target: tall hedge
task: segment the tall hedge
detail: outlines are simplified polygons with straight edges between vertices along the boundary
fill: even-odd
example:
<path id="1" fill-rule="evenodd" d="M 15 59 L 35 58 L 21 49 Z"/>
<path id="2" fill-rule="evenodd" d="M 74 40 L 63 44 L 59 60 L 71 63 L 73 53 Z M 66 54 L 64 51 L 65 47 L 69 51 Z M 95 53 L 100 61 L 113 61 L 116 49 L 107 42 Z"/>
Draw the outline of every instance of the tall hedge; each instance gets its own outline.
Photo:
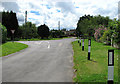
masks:
<path id="1" fill-rule="evenodd" d="M 7 30 L 5 26 L 3 26 L 0 22 L 0 33 L 2 33 L 2 36 L 0 36 L 0 39 L 2 39 L 2 43 L 5 43 L 7 39 Z"/>

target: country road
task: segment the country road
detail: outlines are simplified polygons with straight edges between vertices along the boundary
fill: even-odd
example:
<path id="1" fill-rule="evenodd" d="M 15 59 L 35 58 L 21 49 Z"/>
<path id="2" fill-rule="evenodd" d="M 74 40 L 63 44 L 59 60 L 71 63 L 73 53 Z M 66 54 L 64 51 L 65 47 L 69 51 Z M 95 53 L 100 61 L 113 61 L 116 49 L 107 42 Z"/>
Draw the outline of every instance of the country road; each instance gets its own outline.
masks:
<path id="1" fill-rule="evenodd" d="M 2 58 L 2 81 L 5 82 L 72 82 L 73 72 L 73 52 L 71 42 L 76 40 L 74 39 L 76 38 L 66 38 L 68 39 L 54 40 L 36 41 L 19 41 L 20 43 L 24 43 L 28 45 L 29 45 L 29 47 L 21 51 Z"/>

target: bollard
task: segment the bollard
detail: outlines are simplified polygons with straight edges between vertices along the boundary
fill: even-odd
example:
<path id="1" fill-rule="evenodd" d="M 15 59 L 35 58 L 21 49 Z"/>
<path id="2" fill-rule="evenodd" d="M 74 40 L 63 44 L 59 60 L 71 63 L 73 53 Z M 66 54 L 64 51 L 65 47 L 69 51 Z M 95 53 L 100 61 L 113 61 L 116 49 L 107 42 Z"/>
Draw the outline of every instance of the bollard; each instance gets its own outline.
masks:
<path id="1" fill-rule="evenodd" d="M 81 47 L 81 36 L 80 39 L 80 44 L 79 44 Z"/>
<path id="2" fill-rule="evenodd" d="M 108 84 L 113 84 L 114 74 L 114 50 L 108 50 Z"/>
<path id="3" fill-rule="evenodd" d="M 90 60 L 90 53 L 91 43 L 91 39 L 89 39 L 88 42 L 88 60 Z"/>
<path id="4" fill-rule="evenodd" d="M 83 40 L 82 43 L 83 41 L 82 46 L 82 51 L 84 51 L 84 38 Z"/>
<path id="5" fill-rule="evenodd" d="M 79 42 L 79 35 L 78 37 L 78 44 Z"/>

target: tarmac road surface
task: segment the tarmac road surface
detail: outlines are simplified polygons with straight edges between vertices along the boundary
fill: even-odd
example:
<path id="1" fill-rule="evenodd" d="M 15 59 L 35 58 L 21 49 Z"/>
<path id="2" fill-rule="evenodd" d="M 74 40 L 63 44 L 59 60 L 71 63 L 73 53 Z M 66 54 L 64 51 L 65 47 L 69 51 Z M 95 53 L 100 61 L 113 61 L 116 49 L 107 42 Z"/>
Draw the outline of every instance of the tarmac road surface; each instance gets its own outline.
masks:
<path id="1" fill-rule="evenodd" d="M 29 45 L 29 47 L 16 53 L 3 57 L 2 58 L 2 81 L 5 82 L 72 82 L 73 72 L 73 52 L 71 42 L 76 40 L 74 39 L 76 38 L 66 38 L 68 39 L 54 40 L 36 41 L 18 41 L 16 42 L 24 43 L 28 45 Z"/>

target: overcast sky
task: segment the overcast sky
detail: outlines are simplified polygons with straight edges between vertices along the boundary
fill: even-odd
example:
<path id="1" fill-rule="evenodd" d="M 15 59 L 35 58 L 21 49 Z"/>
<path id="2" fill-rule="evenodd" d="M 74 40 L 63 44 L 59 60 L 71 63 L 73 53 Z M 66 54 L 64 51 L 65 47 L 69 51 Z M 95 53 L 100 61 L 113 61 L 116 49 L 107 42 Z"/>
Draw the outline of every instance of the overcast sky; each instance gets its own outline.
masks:
<path id="1" fill-rule="evenodd" d="M 119 0 L 2 0 L 2 5 L 0 1 L 0 11 L 7 10 L 11 10 L 15 12 L 16 12 L 18 20 L 20 25 L 24 23 L 25 21 L 24 22 L 25 14 L 26 9 L 28 13 L 27 17 L 27 21 L 31 21 L 31 22 L 36 24 L 36 26 L 37 26 L 41 25 L 45 23 L 46 24 L 51 28 L 49 29 L 57 29 L 58 27 L 58 21 L 60 21 L 60 27 L 63 28 L 71 29 L 76 28 L 79 17 L 80 17 L 86 14 L 86 15 L 90 14 L 91 15 L 99 15 L 99 14 L 103 16 L 109 16 L 111 19 L 118 18 L 118 4 Z"/>

